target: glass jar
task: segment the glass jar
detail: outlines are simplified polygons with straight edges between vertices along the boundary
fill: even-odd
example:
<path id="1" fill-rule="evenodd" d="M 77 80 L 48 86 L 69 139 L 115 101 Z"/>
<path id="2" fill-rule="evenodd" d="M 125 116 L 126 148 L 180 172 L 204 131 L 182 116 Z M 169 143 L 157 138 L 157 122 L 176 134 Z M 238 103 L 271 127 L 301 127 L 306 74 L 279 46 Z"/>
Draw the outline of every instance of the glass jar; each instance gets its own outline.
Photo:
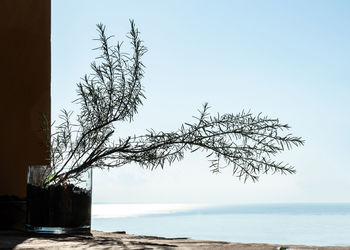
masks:
<path id="1" fill-rule="evenodd" d="M 51 169 L 47 166 L 29 166 L 27 178 L 27 208 L 26 231 L 35 233 L 58 234 L 83 234 L 90 233 L 91 223 L 91 205 L 92 183 L 92 170 L 90 169 L 76 177 L 62 183 L 48 180 L 53 176 Z"/>

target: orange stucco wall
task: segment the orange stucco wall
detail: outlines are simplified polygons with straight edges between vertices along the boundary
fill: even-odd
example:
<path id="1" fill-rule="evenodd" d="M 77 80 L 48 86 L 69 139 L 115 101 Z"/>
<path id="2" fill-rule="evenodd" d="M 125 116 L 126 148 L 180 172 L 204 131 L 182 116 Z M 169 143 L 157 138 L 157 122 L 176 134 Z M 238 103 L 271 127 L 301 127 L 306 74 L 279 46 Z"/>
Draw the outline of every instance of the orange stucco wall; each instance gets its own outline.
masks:
<path id="1" fill-rule="evenodd" d="M 40 115 L 44 113 L 50 118 L 50 17 L 51 7 L 50 0 L 0 0 L 0 82 L 0 113 L 1 117 L 0 128 L 0 195 L 15 195 L 24 198 L 26 190 L 26 174 L 28 165 L 45 164 L 47 157 L 47 150 L 41 143 L 43 137 L 40 131 L 41 121 Z"/>

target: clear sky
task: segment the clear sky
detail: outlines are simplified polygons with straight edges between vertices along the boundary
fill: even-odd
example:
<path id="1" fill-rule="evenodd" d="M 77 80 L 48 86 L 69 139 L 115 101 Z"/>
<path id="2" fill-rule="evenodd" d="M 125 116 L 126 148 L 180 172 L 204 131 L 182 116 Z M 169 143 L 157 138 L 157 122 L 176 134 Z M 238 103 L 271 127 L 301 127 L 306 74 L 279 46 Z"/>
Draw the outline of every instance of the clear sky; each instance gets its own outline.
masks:
<path id="1" fill-rule="evenodd" d="M 288 162 L 297 168 L 296 176 L 262 176 L 258 183 L 243 183 L 231 175 L 230 168 L 218 175 L 210 174 L 209 164 L 202 153 L 188 154 L 184 160 L 162 170 L 150 171 L 131 165 L 108 171 L 94 171 L 93 202 L 142 203 L 217 203 L 322 202 L 350 202 L 350 130 L 350 1 L 296 1 L 196 1 L 188 0 L 178 1 L 52 0 L 52 118 L 56 119 L 60 108 L 76 109 L 70 102 L 76 98 L 75 85 L 84 74 L 90 72 L 89 64 L 98 55 L 92 49 L 99 45 L 92 39 L 97 37 L 96 24 L 101 22 L 107 26 L 107 32 L 116 36 L 117 40 L 125 40 L 125 35 L 129 30 L 129 18 L 134 20 L 149 51 L 145 56 L 146 75 L 143 81 L 147 97 L 133 123 L 119 125 L 118 135 L 124 136 L 144 133 L 149 128 L 166 131 L 175 130 L 184 122 L 190 122 L 204 102 L 209 102 L 212 114 L 221 113 L 236 113 L 246 110 L 278 118 L 292 127 L 291 132 L 306 139 L 306 145 L 279 155 L 276 159 Z"/>

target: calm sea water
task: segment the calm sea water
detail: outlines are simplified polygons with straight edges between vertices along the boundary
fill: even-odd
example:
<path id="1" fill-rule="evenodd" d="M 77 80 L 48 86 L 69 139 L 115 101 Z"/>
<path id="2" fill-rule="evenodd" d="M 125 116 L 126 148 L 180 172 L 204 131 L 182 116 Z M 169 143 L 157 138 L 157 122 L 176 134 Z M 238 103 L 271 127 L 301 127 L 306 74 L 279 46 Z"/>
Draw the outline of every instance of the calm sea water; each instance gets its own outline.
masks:
<path id="1" fill-rule="evenodd" d="M 92 210 L 92 229 L 107 231 L 123 230 L 132 234 L 154 235 L 166 237 L 187 237 L 195 239 L 218 240 L 237 242 L 252 243 L 298 244 L 319 245 L 350 245 L 350 204 L 332 204 L 260 204 L 248 205 L 214 206 L 179 204 L 94 204 Z"/>

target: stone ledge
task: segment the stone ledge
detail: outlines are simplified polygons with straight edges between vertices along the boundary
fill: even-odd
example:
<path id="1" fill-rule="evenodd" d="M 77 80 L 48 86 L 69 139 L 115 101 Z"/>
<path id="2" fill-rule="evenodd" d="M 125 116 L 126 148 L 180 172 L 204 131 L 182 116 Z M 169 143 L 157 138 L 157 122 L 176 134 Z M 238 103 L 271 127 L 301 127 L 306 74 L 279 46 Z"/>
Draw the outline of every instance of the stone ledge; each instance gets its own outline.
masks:
<path id="1" fill-rule="evenodd" d="M 92 235 L 74 236 L 50 236 L 42 235 L 36 236 L 22 232 L 16 231 L 0 231 L 0 249 L 48 249 L 52 250 L 57 249 L 139 249 L 199 249 L 215 250 L 218 249 L 257 250 L 276 250 L 280 249 L 301 250 L 341 250 L 350 249 L 350 247 L 340 247 L 334 246 L 320 247 L 314 246 L 292 245 L 255 244 L 251 244 L 235 243 L 219 241 L 196 240 L 185 238 L 168 238 L 152 236 L 148 236 L 127 234 L 123 231 L 110 232 L 92 231 Z"/>

